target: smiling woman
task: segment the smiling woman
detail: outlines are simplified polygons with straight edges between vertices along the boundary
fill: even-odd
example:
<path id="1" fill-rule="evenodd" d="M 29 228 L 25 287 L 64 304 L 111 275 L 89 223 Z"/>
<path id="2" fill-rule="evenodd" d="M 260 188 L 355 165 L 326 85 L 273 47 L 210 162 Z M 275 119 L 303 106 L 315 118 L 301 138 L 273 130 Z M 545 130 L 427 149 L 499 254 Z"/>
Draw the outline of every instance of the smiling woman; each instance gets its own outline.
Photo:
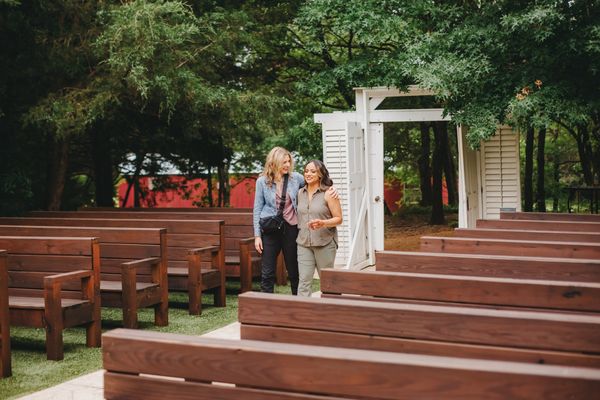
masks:
<path id="1" fill-rule="evenodd" d="M 298 222 L 299 232 L 297 240 L 299 279 L 298 294 L 302 296 L 310 296 L 312 279 L 316 268 L 319 274 L 322 268 L 333 268 L 338 245 L 337 232 L 336 226 L 342 223 L 342 212 L 339 198 L 333 196 L 329 190 L 332 186 L 333 182 L 325 165 L 319 160 L 312 160 L 304 167 L 304 178 L 307 185 L 299 190 L 298 197 Z"/>

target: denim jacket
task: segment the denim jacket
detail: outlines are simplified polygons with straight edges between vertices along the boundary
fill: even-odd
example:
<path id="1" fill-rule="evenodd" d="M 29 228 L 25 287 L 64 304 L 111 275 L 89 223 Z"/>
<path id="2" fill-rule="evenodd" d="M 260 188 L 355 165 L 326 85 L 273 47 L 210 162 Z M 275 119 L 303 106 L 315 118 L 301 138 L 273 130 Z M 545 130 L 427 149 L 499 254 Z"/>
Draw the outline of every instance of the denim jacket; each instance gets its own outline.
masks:
<path id="1" fill-rule="evenodd" d="M 266 181 L 264 176 L 260 176 L 256 182 L 255 197 L 253 213 L 254 236 L 258 238 L 261 234 L 259 223 L 260 218 L 277 215 L 279 204 L 276 204 L 276 185 L 267 185 Z M 304 177 L 300 174 L 296 172 L 292 172 L 288 180 L 287 193 L 291 200 L 295 210 L 297 210 L 297 196 L 300 188 L 305 185 Z"/>

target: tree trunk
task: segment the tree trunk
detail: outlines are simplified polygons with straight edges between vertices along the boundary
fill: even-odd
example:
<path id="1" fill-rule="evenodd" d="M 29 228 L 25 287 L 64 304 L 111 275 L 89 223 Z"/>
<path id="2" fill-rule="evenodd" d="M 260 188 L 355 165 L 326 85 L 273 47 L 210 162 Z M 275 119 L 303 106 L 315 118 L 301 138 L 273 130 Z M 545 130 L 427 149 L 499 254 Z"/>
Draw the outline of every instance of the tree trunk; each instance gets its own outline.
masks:
<path id="1" fill-rule="evenodd" d="M 443 152 L 444 152 L 443 165 L 445 179 L 448 197 L 448 203 L 453 206 L 457 206 L 457 198 L 456 175 L 450 146 L 450 142 L 448 132 L 448 124 L 447 122 L 442 125 L 443 127 L 443 143 L 444 147 Z"/>
<path id="2" fill-rule="evenodd" d="M 584 180 L 585 184 L 589 186 L 593 186 L 594 180 L 593 178 L 592 165 L 590 157 L 591 153 L 588 151 L 589 145 L 589 134 L 586 125 L 581 125 L 577 127 L 577 131 L 573 133 L 577 143 L 578 151 Z"/>
<path id="3" fill-rule="evenodd" d="M 208 167 L 207 170 L 208 170 L 207 179 L 207 197 L 209 205 L 209 207 L 214 207 L 212 191 L 213 193 L 212 174 L 212 167 Z"/>
<path id="4" fill-rule="evenodd" d="M 421 122 L 420 125 L 421 138 L 420 155 L 418 159 L 418 165 L 420 185 L 421 197 L 420 206 L 430 206 L 432 201 L 431 184 L 430 150 L 430 124 L 425 122 Z"/>
<path id="5" fill-rule="evenodd" d="M 533 210 L 533 158 L 534 136 L 534 127 L 529 127 L 526 134 L 525 155 L 524 182 L 524 211 L 529 212 Z"/>
<path id="6" fill-rule="evenodd" d="M 143 164 L 143 157 L 138 154 L 136 156 L 136 168 L 133 177 L 126 178 L 128 182 L 128 187 L 124 198 L 121 207 L 125 209 L 132 187 L 134 190 L 134 207 L 139 207 L 139 194 L 136 192 L 139 192 L 139 177 Z"/>
<path id="7" fill-rule="evenodd" d="M 430 224 L 435 225 L 445 224 L 445 221 L 443 209 L 442 184 L 443 160 L 445 156 L 444 149 L 444 137 L 443 133 L 445 122 L 435 122 L 433 127 L 434 133 L 434 142 L 435 142 L 432 161 L 432 174 L 433 178 L 432 191 L 432 209 L 430 221 Z"/>
<path id="8" fill-rule="evenodd" d="M 91 131 L 91 152 L 94 172 L 95 190 L 95 202 L 96 206 L 105 207 L 114 207 L 113 198 L 115 193 L 113 177 L 113 169 L 110 144 L 109 140 L 98 130 Z"/>
<path id="9" fill-rule="evenodd" d="M 546 212 L 545 197 L 545 187 L 544 183 L 545 177 L 545 149 L 546 131 L 546 127 L 538 129 L 537 166 L 537 191 L 536 195 L 537 203 L 537 212 Z"/>
<path id="10" fill-rule="evenodd" d="M 560 175 L 560 151 L 557 146 L 557 141 L 559 133 L 559 129 L 553 129 L 553 166 L 553 178 L 555 183 L 555 187 L 559 189 Z M 553 203 L 552 208 L 553 212 L 558 212 L 559 204 L 559 194 L 558 190 L 553 190 Z"/>
<path id="11" fill-rule="evenodd" d="M 62 198 L 65 186 L 68 163 L 68 157 L 69 143 L 67 139 L 63 137 L 59 137 L 55 138 L 50 138 L 51 153 L 48 180 L 48 192 L 47 209 L 50 211 L 55 211 L 60 210 Z"/>

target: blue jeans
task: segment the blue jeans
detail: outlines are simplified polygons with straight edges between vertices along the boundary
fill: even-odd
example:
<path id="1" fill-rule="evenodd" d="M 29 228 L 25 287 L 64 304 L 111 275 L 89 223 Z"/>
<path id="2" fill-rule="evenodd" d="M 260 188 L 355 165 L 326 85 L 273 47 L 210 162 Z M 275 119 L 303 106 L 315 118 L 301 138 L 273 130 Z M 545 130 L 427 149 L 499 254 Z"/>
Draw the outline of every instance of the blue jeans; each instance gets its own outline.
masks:
<path id="1" fill-rule="evenodd" d="M 284 227 L 282 231 L 271 234 L 262 234 L 263 251 L 262 258 L 261 283 L 261 292 L 273 293 L 274 289 L 276 265 L 279 252 L 283 251 L 284 258 L 291 289 L 293 295 L 297 294 L 299 278 L 298 268 L 296 239 L 298 234 L 298 229 L 296 225 L 291 225 L 284 221 Z"/>

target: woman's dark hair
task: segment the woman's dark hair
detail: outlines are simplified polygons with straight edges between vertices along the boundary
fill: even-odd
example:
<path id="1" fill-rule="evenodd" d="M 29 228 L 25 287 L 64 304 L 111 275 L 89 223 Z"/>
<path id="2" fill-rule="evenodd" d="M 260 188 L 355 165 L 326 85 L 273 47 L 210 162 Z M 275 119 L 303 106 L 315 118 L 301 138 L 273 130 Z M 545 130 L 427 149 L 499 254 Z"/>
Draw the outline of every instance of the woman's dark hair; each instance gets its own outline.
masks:
<path id="1" fill-rule="evenodd" d="M 312 160 L 305 164 L 305 170 L 308 165 L 308 164 L 313 163 L 318 172 L 320 178 L 321 184 L 325 185 L 326 186 L 333 186 L 333 182 L 325 165 L 322 161 L 315 159 Z"/>

